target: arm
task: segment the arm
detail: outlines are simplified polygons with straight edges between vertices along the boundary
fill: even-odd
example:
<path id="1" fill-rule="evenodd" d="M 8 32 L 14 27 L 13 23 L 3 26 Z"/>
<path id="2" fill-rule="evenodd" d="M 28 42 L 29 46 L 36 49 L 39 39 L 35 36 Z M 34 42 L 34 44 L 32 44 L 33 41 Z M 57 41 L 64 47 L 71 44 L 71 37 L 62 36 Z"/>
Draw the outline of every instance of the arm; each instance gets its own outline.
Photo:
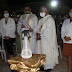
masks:
<path id="1" fill-rule="evenodd" d="M 4 32 L 2 20 L 0 20 L 0 32 L 2 37 L 3 37 L 7 34 Z"/>
<path id="2" fill-rule="evenodd" d="M 33 31 L 38 24 L 38 20 L 37 16 L 34 16 L 34 20 Z"/>
<path id="3" fill-rule="evenodd" d="M 22 24 L 19 20 L 18 22 L 17 27 L 17 32 L 20 36 L 21 32 L 21 28 Z"/>
<path id="4" fill-rule="evenodd" d="M 1 36 L 1 23 L 0 23 L 0 36 Z M 0 21 L 1 22 L 1 21 Z"/>
<path id="5" fill-rule="evenodd" d="M 34 32 L 37 33 L 38 33 L 40 28 L 41 28 L 42 24 L 42 20 L 39 20 L 38 25 L 34 28 Z"/>
<path id="6" fill-rule="evenodd" d="M 61 29 L 61 35 L 62 41 L 64 39 L 65 35 L 65 22 L 64 20 L 63 25 Z"/>

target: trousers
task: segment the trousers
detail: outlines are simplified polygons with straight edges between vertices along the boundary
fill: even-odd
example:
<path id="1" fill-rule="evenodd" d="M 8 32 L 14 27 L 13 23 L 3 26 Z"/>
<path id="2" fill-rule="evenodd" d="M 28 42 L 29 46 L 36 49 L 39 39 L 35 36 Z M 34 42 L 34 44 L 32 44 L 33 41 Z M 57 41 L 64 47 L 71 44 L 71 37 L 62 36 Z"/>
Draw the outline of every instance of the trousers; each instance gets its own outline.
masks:
<path id="1" fill-rule="evenodd" d="M 13 44 L 15 40 L 15 38 L 11 38 L 8 40 L 4 39 L 4 47 L 8 54 L 13 55 Z"/>

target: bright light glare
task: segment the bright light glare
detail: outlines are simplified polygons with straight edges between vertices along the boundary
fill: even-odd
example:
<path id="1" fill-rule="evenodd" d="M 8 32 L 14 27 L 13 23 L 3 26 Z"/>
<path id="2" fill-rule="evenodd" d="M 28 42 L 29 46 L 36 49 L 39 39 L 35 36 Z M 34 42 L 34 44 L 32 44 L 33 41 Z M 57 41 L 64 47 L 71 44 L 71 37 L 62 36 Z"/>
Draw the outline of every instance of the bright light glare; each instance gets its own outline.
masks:
<path id="1" fill-rule="evenodd" d="M 51 6 L 56 7 L 57 3 L 56 1 L 52 1 L 51 4 Z"/>

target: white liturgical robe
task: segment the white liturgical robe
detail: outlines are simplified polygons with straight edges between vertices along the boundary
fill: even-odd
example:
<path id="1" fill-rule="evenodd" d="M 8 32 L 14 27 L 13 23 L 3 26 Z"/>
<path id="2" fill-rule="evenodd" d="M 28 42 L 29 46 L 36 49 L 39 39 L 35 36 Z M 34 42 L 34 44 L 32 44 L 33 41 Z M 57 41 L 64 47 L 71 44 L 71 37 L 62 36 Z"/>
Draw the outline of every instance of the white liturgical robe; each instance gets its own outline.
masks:
<path id="1" fill-rule="evenodd" d="M 37 25 L 38 21 L 38 19 L 36 15 L 32 13 L 28 14 L 25 14 L 20 17 L 20 20 L 24 20 L 25 21 L 30 25 L 33 30 L 34 30 Z M 30 44 L 30 48 L 31 46 L 32 53 L 36 53 L 36 33 L 35 35 L 32 31 L 31 33 L 31 37 L 29 41 L 31 42 L 29 42 Z M 18 24 L 17 31 L 20 36 L 22 31 L 21 25 L 22 27 L 22 24 L 19 20 Z"/>
<path id="2" fill-rule="evenodd" d="M 40 50 L 42 51 L 37 51 L 39 55 L 39 52 L 41 52 L 41 54 L 46 54 L 46 59 L 44 67 L 45 69 L 49 69 L 52 68 L 53 69 L 56 63 L 57 65 L 58 63 L 58 49 L 57 40 L 56 33 L 55 22 L 53 18 L 52 19 L 51 15 L 48 15 L 44 17 L 45 18 L 40 19 L 38 25 L 35 29 L 35 30 L 33 31 L 38 32 L 41 27 L 41 33 L 40 31 L 41 35 L 41 48 L 36 50 Z"/>

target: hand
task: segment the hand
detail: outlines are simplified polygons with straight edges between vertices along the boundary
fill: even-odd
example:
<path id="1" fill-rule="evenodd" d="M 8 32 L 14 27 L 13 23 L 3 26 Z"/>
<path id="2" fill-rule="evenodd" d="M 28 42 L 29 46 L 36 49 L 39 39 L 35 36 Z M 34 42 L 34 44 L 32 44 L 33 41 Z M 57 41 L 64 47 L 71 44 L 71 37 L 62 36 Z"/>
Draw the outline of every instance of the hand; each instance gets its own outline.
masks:
<path id="1" fill-rule="evenodd" d="M 41 36 L 40 35 L 42 34 L 38 33 L 37 34 L 37 40 L 40 40 Z"/>
<path id="2" fill-rule="evenodd" d="M 10 37 L 8 36 L 3 37 L 7 40 L 9 40 Z"/>
<path id="3" fill-rule="evenodd" d="M 33 29 L 31 28 L 29 28 L 30 32 L 33 32 Z"/>
<path id="4" fill-rule="evenodd" d="M 26 27 L 22 24 L 21 28 L 25 28 Z"/>
<path id="5" fill-rule="evenodd" d="M 67 36 L 64 37 L 65 41 L 70 41 L 72 39 L 69 37 L 65 37 Z"/>
<path id="6" fill-rule="evenodd" d="M 20 36 L 17 32 L 16 30 L 15 35 L 20 37 Z"/>

